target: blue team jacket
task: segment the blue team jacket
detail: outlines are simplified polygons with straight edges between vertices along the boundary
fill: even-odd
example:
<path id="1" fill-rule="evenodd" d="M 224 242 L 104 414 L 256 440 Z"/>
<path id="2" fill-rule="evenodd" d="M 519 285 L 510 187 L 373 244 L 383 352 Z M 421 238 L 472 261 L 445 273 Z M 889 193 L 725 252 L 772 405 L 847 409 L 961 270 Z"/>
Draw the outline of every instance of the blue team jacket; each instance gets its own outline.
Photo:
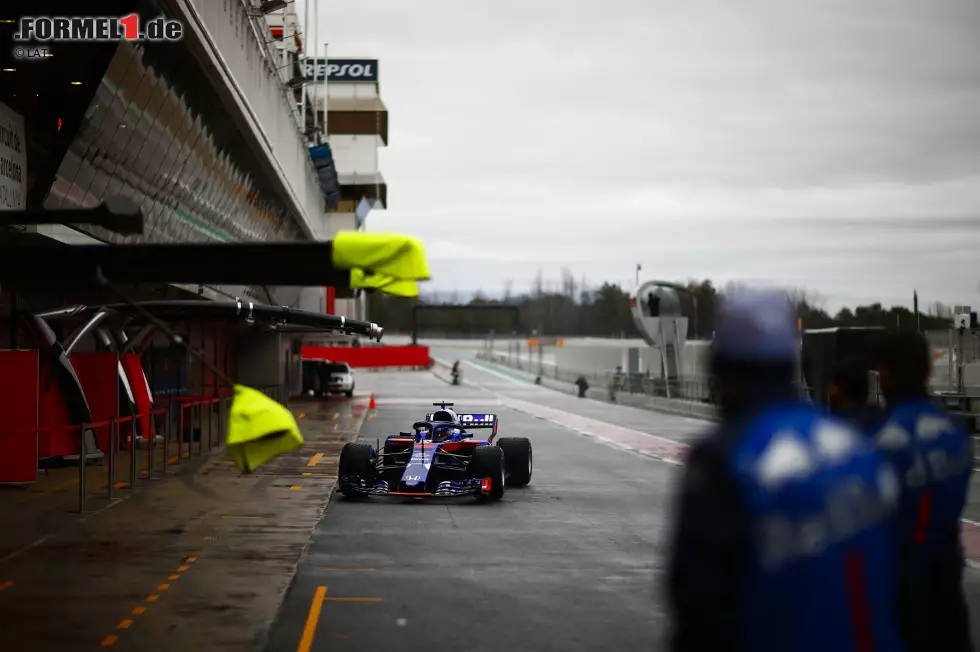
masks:
<path id="1" fill-rule="evenodd" d="M 892 526 L 900 490 L 899 481 L 891 465 L 851 426 L 823 415 L 810 406 L 793 404 L 769 408 L 752 420 L 731 451 L 729 464 L 749 509 L 754 527 L 754 558 L 749 560 L 748 594 L 745 600 L 745 649 L 755 652 L 866 652 L 897 652 L 901 650 L 894 609 L 896 554 Z"/>
<path id="2" fill-rule="evenodd" d="M 903 545 L 904 563 L 925 569 L 946 549 L 958 543 L 959 521 L 965 505 L 973 463 L 973 449 L 971 440 L 960 424 L 926 397 L 902 402 L 893 408 L 874 438 L 879 450 L 890 459 L 899 475 L 902 491 L 898 517 L 900 541 Z"/>

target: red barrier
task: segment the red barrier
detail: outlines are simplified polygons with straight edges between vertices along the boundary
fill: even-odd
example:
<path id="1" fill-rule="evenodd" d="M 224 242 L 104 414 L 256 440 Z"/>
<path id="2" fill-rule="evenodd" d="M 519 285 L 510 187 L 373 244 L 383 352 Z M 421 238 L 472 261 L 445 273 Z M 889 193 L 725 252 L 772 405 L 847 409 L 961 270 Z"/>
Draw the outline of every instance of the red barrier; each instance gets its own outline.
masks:
<path id="1" fill-rule="evenodd" d="M 48 356 L 44 356 L 41 363 L 41 371 L 39 381 L 39 417 L 37 425 L 40 429 L 38 436 L 38 457 L 42 459 L 80 454 L 80 441 L 78 431 L 78 424 L 72 424 L 65 393 L 61 385 L 53 376 L 53 368 Z"/>
<path id="2" fill-rule="evenodd" d="M 0 414 L 4 415 L 0 423 L 0 483 L 28 483 L 37 481 L 38 439 L 37 429 L 39 410 L 39 355 L 37 350 L 9 350 L 0 352 Z"/>
<path id="3" fill-rule="evenodd" d="M 93 421 L 98 422 L 116 419 L 118 415 L 117 408 L 118 392 L 120 391 L 117 361 L 115 352 L 86 352 L 72 354 L 69 359 L 78 377 L 90 407 Z M 110 450 L 110 427 L 101 427 L 97 429 L 93 427 L 97 440 L 99 449 L 106 452 Z M 125 441 L 131 426 L 123 426 L 117 434 L 117 445 Z"/>
<path id="4" fill-rule="evenodd" d="M 358 368 L 381 367 L 426 367 L 429 363 L 429 346 L 387 346 L 365 347 L 333 347 L 308 345 L 302 347 L 302 356 L 304 360 L 326 360 L 340 362 L 346 362 L 352 367 Z"/>

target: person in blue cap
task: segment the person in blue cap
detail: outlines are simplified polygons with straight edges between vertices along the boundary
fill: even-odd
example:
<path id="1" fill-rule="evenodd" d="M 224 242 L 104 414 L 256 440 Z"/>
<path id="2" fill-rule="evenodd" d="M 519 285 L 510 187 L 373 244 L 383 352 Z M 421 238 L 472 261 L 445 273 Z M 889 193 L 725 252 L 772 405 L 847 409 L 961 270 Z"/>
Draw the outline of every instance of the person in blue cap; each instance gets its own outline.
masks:
<path id="1" fill-rule="evenodd" d="M 880 339 L 876 356 L 876 365 L 886 404 L 886 418 L 875 438 L 879 450 L 892 460 L 902 480 L 897 533 L 900 569 L 897 600 L 905 652 L 931 651 L 962 652 L 972 649 L 969 615 L 962 587 L 964 556 L 960 541 L 960 521 L 967 499 L 974 460 L 971 438 L 959 422 L 933 401 L 928 392 L 931 358 L 927 340 L 917 332 L 892 332 Z"/>
<path id="2" fill-rule="evenodd" d="M 729 296 L 720 308 L 711 357 L 712 373 L 719 392 L 721 413 L 720 426 L 691 448 L 684 470 L 670 552 L 667 593 L 673 617 L 670 647 L 674 652 L 718 650 L 756 652 L 899 652 L 901 648 L 894 606 L 896 566 L 892 528 L 899 492 L 899 478 L 865 435 L 802 401 L 793 383 L 799 336 L 795 317 L 787 295 L 775 291 L 742 290 Z"/>

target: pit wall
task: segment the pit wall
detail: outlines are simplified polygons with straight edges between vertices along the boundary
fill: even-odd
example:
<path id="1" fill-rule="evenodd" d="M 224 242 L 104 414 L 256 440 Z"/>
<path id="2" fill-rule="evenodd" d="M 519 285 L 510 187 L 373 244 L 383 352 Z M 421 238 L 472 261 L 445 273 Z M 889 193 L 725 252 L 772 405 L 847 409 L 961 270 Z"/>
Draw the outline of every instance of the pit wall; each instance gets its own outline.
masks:
<path id="1" fill-rule="evenodd" d="M 717 410 L 714 406 L 699 402 L 622 392 L 611 393 L 606 386 L 590 386 L 586 391 L 585 399 L 589 399 L 618 404 L 672 414 L 714 421 L 717 417 Z M 549 377 L 545 375 L 539 376 L 504 365 L 488 361 L 482 354 L 480 363 L 506 370 L 508 374 L 521 376 L 531 382 L 536 382 L 544 387 L 567 394 L 578 395 L 578 387 L 572 383 Z"/>

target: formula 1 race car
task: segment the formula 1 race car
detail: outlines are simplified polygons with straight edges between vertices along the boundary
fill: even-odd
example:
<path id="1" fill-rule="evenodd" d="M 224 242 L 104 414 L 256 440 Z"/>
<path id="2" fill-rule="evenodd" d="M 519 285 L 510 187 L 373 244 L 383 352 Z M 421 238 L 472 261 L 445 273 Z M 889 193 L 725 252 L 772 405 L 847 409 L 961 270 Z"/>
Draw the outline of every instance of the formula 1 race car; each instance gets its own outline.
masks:
<path id="1" fill-rule="evenodd" d="M 342 450 L 339 461 L 338 480 L 339 491 L 345 496 L 394 495 L 418 497 L 475 495 L 479 500 L 496 501 L 503 496 L 505 482 L 508 487 L 526 486 L 530 482 L 532 471 L 532 446 L 527 438 L 496 438 L 499 422 L 495 414 L 458 414 L 452 410 L 453 403 L 433 403 L 439 410 L 426 416 L 425 420 L 414 423 L 412 431 L 388 437 L 382 446 L 360 441 L 347 443 Z M 487 441 L 475 439 L 471 429 L 493 429 Z"/>

